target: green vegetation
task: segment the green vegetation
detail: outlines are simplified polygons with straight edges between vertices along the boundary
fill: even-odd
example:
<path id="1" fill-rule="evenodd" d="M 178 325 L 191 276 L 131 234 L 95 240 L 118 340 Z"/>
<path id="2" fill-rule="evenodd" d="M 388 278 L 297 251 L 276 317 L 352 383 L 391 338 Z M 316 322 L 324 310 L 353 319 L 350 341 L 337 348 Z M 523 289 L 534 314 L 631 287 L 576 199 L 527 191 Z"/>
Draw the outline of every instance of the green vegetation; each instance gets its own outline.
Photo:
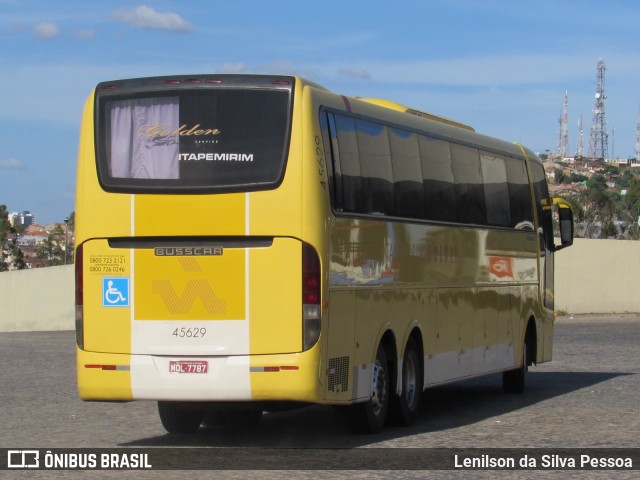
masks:
<path id="1" fill-rule="evenodd" d="M 23 253 L 17 243 L 17 232 L 11 225 L 8 218 L 8 213 L 6 205 L 0 204 L 0 271 L 7 271 L 11 267 L 14 269 L 24 269 L 26 266 Z"/>
<path id="2" fill-rule="evenodd" d="M 640 174 L 629 168 L 622 171 L 616 166 L 605 164 L 600 172 L 593 175 L 589 178 L 578 173 L 567 174 L 557 167 L 554 172 L 555 182 L 559 184 L 582 183 L 581 189 L 578 194 L 564 197 L 572 205 L 576 224 L 576 236 L 586 238 L 621 239 L 640 240 L 640 227 L 638 223 L 640 216 Z"/>
<path id="3" fill-rule="evenodd" d="M 68 243 L 72 237 L 75 217 L 74 212 L 65 220 L 66 226 L 59 224 L 50 232 L 45 240 L 35 245 L 29 245 L 19 244 L 20 237 L 25 234 L 25 228 L 21 225 L 12 226 L 9 220 L 9 214 L 6 205 L 0 204 L 0 271 L 17 270 L 42 266 L 53 266 L 73 263 L 73 246 Z"/>

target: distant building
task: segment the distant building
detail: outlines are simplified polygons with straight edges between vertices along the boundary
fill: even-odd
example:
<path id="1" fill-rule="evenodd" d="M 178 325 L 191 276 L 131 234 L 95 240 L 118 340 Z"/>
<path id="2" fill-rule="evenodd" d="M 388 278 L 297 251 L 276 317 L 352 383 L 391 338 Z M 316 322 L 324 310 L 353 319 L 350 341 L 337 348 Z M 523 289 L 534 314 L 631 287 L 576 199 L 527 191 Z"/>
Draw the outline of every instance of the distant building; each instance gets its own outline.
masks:
<path id="1" fill-rule="evenodd" d="M 13 212 L 8 215 L 9 220 L 12 226 L 18 226 L 18 225 L 22 226 L 27 227 L 36 223 L 36 216 L 29 211 L 24 211 L 20 213 L 17 212 Z"/>
<path id="2" fill-rule="evenodd" d="M 25 227 L 36 224 L 36 219 L 35 215 L 33 215 L 28 211 L 24 211 L 22 214 L 22 223 Z"/>
<path id="3" fill-rule="evenodd" d="M 44 231 L 40 231 L 29 229 L 24 232 L 18 239 L 18 245 L 21 247 L 32 246 L 34 247 L 48 239 L 48 233 Z"/>

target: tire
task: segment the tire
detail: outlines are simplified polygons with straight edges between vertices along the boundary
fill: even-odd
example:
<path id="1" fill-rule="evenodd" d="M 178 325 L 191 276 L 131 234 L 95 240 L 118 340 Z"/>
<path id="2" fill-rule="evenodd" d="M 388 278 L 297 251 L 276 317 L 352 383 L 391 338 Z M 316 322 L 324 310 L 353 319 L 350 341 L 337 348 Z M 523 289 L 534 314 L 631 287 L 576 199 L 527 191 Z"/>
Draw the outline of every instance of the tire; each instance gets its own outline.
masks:
<path id="1" fill-rule="evenodd" d="M 391 399 L 389 420 L 394 424 L 407 426 L 411 424 L 418 409 L 422 392 L 423 380 L 422 369 L 420 359 L 420 352 L 414 340 L 409 340 L 406 346 L 403 358 L 402 371 L 402 391 L 400 395 L 394 394 Z"/>
<path id="2" fill-rule="evenodd" d="M 522 394 L 525 389 L 525 377 L 528 370 L 528 354 L 527 356 L 528 346 L 526 340 L 523 345 L 523 352 L 522 367 L 512 370 L 503 372 L 503 388 L 504 392 L 509 393 Z"/>
<path id="3" fill-rule="evenodd" d="M 384 426 L 389 407 L 390 397 L 390 375 L 386 351 L 382 345 L 379 345 L 374 366 L 372 389 L 371 397 L 368 401 L 356 404 L 350 407 L 350 413 L 349 417 L 354 430 L 360 433 L 375 433 L 381 431 Z"/>
<path id="4" fill-rule="evenodd" d="M 166 431 L 170 433 L 177 433 L 181 434 L 194 433 L 198 430 L 204 417 L 204 411 L 196 406 L 191 406 L 187 403 L 170 402 L 164 401 L 158 401 L 158 410 L 161 422 Z"/>

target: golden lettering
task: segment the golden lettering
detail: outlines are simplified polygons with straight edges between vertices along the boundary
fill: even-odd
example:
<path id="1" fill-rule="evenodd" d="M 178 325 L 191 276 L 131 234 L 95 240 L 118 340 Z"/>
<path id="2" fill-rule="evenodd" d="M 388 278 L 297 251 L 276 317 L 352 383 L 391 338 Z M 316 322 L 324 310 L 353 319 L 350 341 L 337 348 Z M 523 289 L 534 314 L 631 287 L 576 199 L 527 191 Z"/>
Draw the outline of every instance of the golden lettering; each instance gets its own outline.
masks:
<path id="1" fill-rule="evenodd" d="M 216 135 L 220 134 L 220 129 L 203 129 L 199 123 L 190 127 L 185 124 L 176 129 L 172 130 L 166 125 L 144 125 L 140 127 L 138 136 L 151 138 L 155 137 L 176 136 L 197 136 Z"/>

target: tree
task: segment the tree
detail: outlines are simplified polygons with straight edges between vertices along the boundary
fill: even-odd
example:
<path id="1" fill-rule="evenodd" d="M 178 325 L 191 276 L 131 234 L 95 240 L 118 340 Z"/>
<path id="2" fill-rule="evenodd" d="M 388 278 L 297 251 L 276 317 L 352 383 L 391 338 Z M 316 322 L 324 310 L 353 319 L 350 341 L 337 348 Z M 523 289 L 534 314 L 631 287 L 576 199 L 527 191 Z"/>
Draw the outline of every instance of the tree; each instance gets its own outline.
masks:
<path id="1" fill-rule="evenodd" d="M 619 167 L 611 164 L 609 163 L 605 163 L 603 167 L 603 170 L 605 174 L 612 175 L 618 175 L 621 173 Z"/>
<path id="2" fill-rule="evenodd" d="M 49 234 L 46 240 L 40 243 L 37 248 L 36 255 L 38 258 L 46 260 L 48 266 L 64 265 L 65 261 L 65 253 L 64 249 L 56 239 L 54 234 Z"/>
<path id="3" fill-rule="evenodd" d="M 0 205 L 0 271 L 5 271 L 9 270 L 9 260 L 13 269 L 23 269 L 27 267 L 24 261 L 24 256 L 17 242 L 18 238 L 17 232 L 15 228 L 11 226 L 8 217 L 8 213 L 6 205 Z"/>
<path id="4" fill-rule="evenodd" d="M 8 270 L 8 265 L 7 260 L 9 256 L 8 237 L 11 231 L 11 225 L 8 219 L 8 212 L 6 206 L 2 204 L 0 207 L 0 271 L 4 271 Z"/>

